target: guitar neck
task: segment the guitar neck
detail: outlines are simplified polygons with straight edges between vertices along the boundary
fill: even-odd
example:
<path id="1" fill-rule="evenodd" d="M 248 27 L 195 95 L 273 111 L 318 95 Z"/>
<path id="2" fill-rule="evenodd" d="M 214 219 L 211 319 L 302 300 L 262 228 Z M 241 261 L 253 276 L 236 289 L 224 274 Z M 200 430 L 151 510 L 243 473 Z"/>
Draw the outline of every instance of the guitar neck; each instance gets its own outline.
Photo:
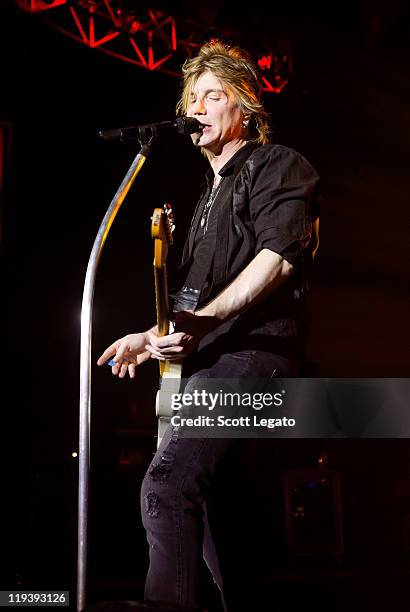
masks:
<path id="1" fill-rule="evenodd" d="M 169 334 L 169 308 L 168 295 L 167 276 L 166 267 L 165 265 L 161 268 L 154 267 L 155 289 L 158 335 L 163 336 Z"/>

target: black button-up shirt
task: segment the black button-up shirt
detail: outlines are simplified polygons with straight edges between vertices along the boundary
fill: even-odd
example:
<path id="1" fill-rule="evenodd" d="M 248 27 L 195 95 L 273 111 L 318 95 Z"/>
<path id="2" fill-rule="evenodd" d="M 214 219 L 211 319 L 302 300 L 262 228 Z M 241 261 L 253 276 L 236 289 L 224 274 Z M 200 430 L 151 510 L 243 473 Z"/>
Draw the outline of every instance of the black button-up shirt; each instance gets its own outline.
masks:
<path id="1" fill-rule="evenodd" d="M 183 260 L 177 279 L 174 309 L 199 308 L 211 300 L 239 274 L 262 249 L 267 248 L 277 253 L 294 266 L 294 275 L 264 300 L 219 328 L 212 336 L 204 340 L 203 345 L 215 340 L 219 335 L 231 340 L 235 334 L 235 347 L 239 338 L 244 347 L 255 346 L 255 339 L 259 338 L 259 345 L 269 350 L 288 353 L 299 346 L 308 273 L 318 242 L 316 229 L 319 212 L 319 177 L 307 160 L 294 150 L 277 144 L 263 146 L 250 141 L 236 153 L 219 172 L 222 177 L 221 186 L 209 212 L 206 226 L 201 228 L 200 221 L 212 190 L 213 170 L 208 171 L 204 188 L 193 216 L 191 227 L 184 249 Z"/>

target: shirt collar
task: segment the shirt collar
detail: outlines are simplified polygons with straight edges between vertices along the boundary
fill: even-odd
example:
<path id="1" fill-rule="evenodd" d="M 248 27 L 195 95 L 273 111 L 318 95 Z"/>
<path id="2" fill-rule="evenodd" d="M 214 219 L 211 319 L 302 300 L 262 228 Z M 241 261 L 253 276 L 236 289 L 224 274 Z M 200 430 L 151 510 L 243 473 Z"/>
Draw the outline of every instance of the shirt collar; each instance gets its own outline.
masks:
<path id="1" fill-rule="evenodd" d="M 218 174 L 222 177 L 233 175 L 236 164 L 241 164 L 243 157 L 247 157 L 249 154 L 249 148 L 255 148 L 259 145 L 254 141 L 248 141 L 245 145 L 240 148 L 227 162 L 219 171 Z M 208 187 L 213 183 L 214 177 L 214 173 L 212 169 L 213 168 L 209 168 L 206 174 L 206 178 Z"/>

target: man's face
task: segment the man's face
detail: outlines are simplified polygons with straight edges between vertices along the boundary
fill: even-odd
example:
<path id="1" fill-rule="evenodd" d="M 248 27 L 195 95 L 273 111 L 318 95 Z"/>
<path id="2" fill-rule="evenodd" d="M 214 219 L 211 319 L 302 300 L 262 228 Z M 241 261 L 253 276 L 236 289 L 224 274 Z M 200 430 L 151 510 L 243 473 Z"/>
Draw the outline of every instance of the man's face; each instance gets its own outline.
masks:
<path id="1" fill-rule="evenodd" d="M 194 117 L 205 126 L 202 132 L 191 135 L 194 144 L 203 148 L 215 154 L 219 154 L 226 143 L 242 137 L 243 129 L 242 125 L 243 119 L 243 114 L 239 107 L 233 92 L 228 86 L 223 86 L 220 80 L 208 71 L 200 76 L 193 87 L 190 97 L 190 103 L 187 110 L 187 116 Z"/>

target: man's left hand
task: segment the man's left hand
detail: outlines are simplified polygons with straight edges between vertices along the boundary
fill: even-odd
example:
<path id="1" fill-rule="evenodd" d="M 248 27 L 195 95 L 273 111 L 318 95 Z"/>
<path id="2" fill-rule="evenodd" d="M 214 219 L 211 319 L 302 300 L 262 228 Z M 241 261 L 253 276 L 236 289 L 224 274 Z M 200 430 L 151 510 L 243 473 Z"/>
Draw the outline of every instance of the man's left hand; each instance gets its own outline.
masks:
<path id="1" fill-rule="evenodd" d="M 150 352 L 152 358 L 160 360 L 178 360 L 186 357 L 194 350 L 204 336 L 211 331 L 218 325 L 214 317 L 198 316 L 191 311 L 180 311 L 175 314 L 175 331 L 171 334 L 163 336 L 150 336 L 150 344 L 146 345 L 145 349 Z"/>

